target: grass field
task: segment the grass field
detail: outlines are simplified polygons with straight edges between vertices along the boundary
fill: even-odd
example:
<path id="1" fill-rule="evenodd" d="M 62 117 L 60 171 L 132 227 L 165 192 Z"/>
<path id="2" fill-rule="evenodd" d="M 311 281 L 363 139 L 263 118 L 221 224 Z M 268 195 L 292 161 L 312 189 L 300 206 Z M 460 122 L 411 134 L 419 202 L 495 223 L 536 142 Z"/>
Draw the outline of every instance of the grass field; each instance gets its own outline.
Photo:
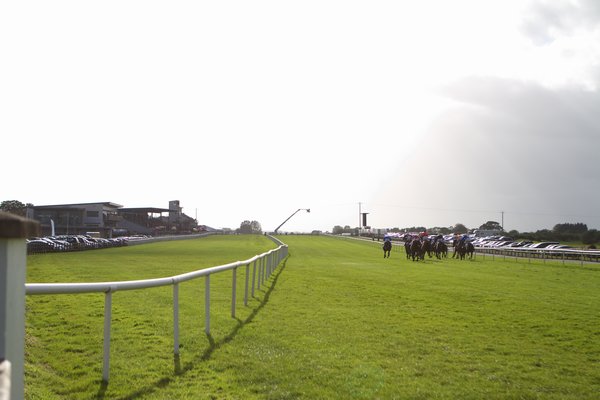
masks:
<path id="1" fill-rule="evenodd" d="M 204 335 L 204 281 L 188 282 L 180 288 L 181 355 L 175 359 L 172 350 L 172 295 L 170 287 L 114 293 L 110 384 L 101 384 L 102 352 L 103 295 L 27 296 L 26 389 L 27 399 L 183 399 L 507 399 L 600 399 L 600 266 L 590 265 L 494 260 L 461 261 L 428 259 L 419 263 L 410 262 L 395 248 L 390 259 L 384 259 L 380 246 L 375 243 L 325 237 L 281 236 L 290 248 L 289 256 L 245 308 L 238 293 L 237 320 L 230 317 L 231 273 L 211 277 L 211 336 Z M 251 257 L 275 246 L 264 236 L 221 236 L 201 239 L 77 253 L 29 256 L 27 282 L 74 282 L 141 279 L 167 276 Z"/>

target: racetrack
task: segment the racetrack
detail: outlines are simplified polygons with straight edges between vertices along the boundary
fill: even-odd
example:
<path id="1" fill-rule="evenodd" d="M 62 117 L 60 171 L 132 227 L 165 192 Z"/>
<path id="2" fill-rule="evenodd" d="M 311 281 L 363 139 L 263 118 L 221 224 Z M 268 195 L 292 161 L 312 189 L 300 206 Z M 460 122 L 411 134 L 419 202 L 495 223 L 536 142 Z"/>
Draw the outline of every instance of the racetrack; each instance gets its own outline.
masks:
<path id="1" fill-rule="evenodd" d="M 88 295 L 34 296 L 27 299 L 27 349 L 26 382 L 27 398 L 305 398 L 309 399 L 436 398 L 595 398 L 600 392 L 600 291 L 600 267 L 496 260 L 441 260 L 409 261 L 395 248 L 390 258 L 384 259 L 380 244 L 319 236 L 279 236 L 290 247 L 290 254 L 257 296 L 232 319 L 229 314 L 230 278 L 215 279 L 213 336 L 202 335 L 202 285 L 181 288 L 182 349 L 179 359 L 172 355 L 172 316 L 169 290 L 155 289 L 114 294 L 114 350 L 110 384 L 100 384 L 102 321 L 102 298 Z M 60 279 L 122 280 L 166 276 L 196 266 L 209 266 L 244 259 L 274 246 L 261 236 L 222 236 L 202 239 L 95 251 L 89 258 L 73 259 L 75 253 L 29 257 L 28 283 L 45 281 L 56 270 Z"/>

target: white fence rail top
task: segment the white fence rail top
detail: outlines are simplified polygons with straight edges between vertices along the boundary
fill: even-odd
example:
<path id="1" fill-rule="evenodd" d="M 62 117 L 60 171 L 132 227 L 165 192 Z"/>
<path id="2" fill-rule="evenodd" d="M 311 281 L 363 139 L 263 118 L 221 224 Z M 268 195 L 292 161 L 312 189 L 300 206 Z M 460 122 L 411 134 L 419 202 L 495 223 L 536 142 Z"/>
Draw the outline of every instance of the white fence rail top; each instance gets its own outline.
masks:
<path id="1" fill-rule="evenodd" d="M 79 283 L 30 283 L 25 285 L 27 295 L 44 294 L 94 293 L 104 293 L 128 290 L 132 290 L 171 285 L 201 277 L 247 265 L 261 258 L 269 255 L 277 251 L 281 247 L 286 245 L 281 244 L 277 249 L 273 249 L 244 261 L 239 261 L 194 271 L 169 277 L 140 280 L 107 282 Z"/>

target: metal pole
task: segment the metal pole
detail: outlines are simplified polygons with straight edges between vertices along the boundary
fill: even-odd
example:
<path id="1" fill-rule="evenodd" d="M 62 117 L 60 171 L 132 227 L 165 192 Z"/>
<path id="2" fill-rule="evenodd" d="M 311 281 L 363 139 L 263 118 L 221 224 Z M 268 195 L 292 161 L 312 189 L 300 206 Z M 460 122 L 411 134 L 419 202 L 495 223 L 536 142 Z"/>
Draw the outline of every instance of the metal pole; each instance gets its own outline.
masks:
<path id="1" fill-rule="evenodd" d="M 174 283 L 173 288 L 173 312 L 174 334 L 174 354 L 179 354 L 179 308 L 178 304 L 179 294 L 179 288 L 178 283 Z"/>
<path id="2" fill-rule="evenodd" d="M 267 257 L 268 257 L 267 281 L 270 277 L 272 272 L 273 266 L 273 253 L 269 253 Z"/>
<path id="3" fill-rule="evenodd" d="M 358 229 L 358 236 L 360 236 L 361 224 L 361 202 L 358 203 L 359 207 L 358 220 L 359 220 Z"/>
<path id="4" fill-rule="evenodd" d="M 246 264 L 245 277 L 245 286 L 244 305 L 247 306 L 248 304 L 248 299 L 249 281 L 249 264 Z"/>
<path id="5" fill-rule="evenodd" d="M 208 336 L 210 333 L 210 275 L 206 275 L 205 280 L 205 332 Z"/>
<path id="6" fill-rule="evenodd" d="M 252 297 L 254 297 L 255 291 L 256 272 L 257 260 L 255 260 L 253 264 L 252 278 L 251 293 Z"/>
<path id="7" fill-rule="evenodd" d="M 262 257 L 258 259 L 258 275 L 256 278 L 256 290 L 260 290 L 260 283 L 262 271 L 262 259 L 263 259 Z"/>
<path id="8" fill-rule="evenodd" d="M 298 209 L 293 213 L 277 227 L 274 231 L 275 234 L 277 234 L 279 229 L 290 219 L 298 212 L 302 210 L 304 210 L 310 213 L 310 209 Z"/>
<path id="9" fill-rule="evenodd" d="M 109 379 L 110 357 L 111 320 L 112 293 L 111 290 L 105 293 L 104 327 L 103 360 L 103 381 L 107 383 Z"/>
<path id="10" fill-rule="evenodd" d="M 231 310 L 231 314 L 232 318 L 235 318 L 235 314 L 236 294 L 237 268 L 233 268 L 232 273 L 232 293 Z"/>

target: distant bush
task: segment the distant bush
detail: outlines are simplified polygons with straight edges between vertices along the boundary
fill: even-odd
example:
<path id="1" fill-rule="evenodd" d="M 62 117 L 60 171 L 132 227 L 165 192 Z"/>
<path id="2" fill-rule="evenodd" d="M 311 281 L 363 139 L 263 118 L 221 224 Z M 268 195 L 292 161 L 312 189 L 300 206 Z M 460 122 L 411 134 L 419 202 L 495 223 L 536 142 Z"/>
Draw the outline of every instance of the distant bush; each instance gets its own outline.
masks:
<path id="1" fill-rule="evenodd" d="M 600 241 L 600 232 L 595 229 L 591 229 L 582 234 L 581 239 L 584 244 L 594 244 Z"/>

